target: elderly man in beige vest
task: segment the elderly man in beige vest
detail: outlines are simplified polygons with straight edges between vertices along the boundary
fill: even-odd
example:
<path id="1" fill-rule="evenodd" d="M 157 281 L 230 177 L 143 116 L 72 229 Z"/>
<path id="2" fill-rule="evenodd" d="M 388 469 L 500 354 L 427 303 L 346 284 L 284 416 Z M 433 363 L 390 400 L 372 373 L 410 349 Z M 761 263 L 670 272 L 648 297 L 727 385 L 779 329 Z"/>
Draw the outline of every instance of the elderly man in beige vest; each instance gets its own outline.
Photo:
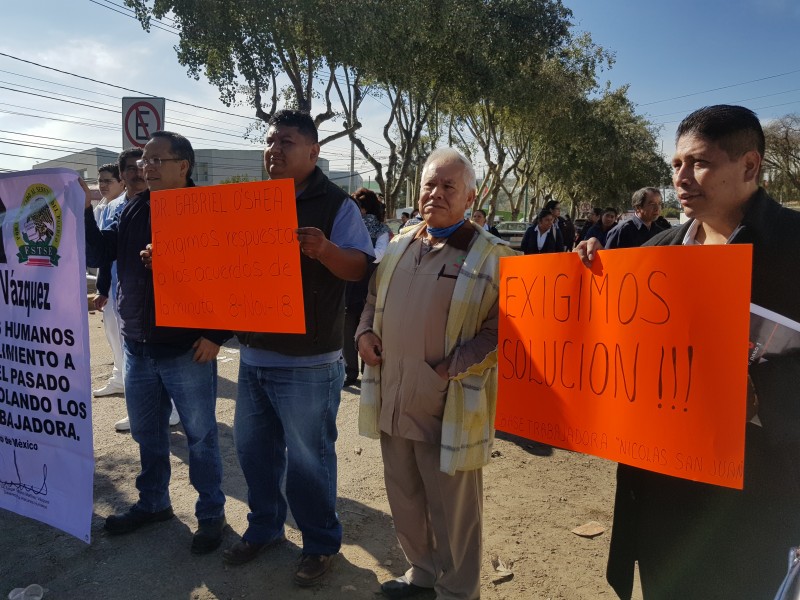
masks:
<path id="1" fill-rule="evenodd" d="M 489 460 L 493 438 L 497 379 L 496 364 L 499 258 L 515 254 L 503 242 L 463 217 L 476 196 L 474 168 L 457 150 L 447 148 L 434 151 L 423 168 L 419 209 L 425 221 L 393 238 L 370 284 L 370 291 L 356 336 L 358 349 L 367 366 L 363 378 L 359 421 L 362 435 L 380 437 L 387 493 L 399 542 L 411 566 L 404 575 L 380 586 L 384 595 L 393 599 L 435 592 L 439 600 L 475 600 L 480 594 L 482 507 L 482 468 Z"/>

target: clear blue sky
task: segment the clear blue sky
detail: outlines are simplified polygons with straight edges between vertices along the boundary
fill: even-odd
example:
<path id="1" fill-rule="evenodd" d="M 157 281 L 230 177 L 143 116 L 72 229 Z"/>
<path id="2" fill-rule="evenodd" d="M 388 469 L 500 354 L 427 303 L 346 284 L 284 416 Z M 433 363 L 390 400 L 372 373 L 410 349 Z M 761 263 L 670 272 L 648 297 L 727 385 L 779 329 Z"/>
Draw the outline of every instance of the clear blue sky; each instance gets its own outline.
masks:
<path id="1" fill-rule="evenodd" d="M 800 112 L 800 2 L 794 0 L 673 0 L 656 2 L 648 0 L 566 0 L 565 5 L 572 9 L 576 28 L 590 32 L 594 42 L 615 53 L 615 65 L 603 75 L 614 87 L 629 84 L 629 96 L 637 106 L 637 111 L 661 126 L 665 154 L 670 157 L 674 149 L 674 135 L 678 122 L 691 111 L 706 105 L 724 103 L 744 105 L 754 110 L 763 121 L 792 112 Z"/>
<path id="2" fill-rule="evenodd" d="M 590 32 L 595 42 L 615 54 L 615 64 L 600 76 L 616 87 L 627 84 L 638 111 L 661 126 L 665 156 L 672 155 L 675 126 L 690 110 L 713 103 L 741 103 L 755 110 L 763 121 L 800 110 L 800 2 L 794 0 L 676 0 L 564 0 L 574 14 L 575 30 Z M 219 102 L 216 89 L 203 80 L 194 82 L 178 64 L 172 47 L 178 39 L 174 34 L 156 30 L 147 35 L 136 21 L 111 10 L 122 0 L 96 0 L 105 7 L 86 0 L 31 0 L 4 3 L 4 36 L 0 41 L 0 52 L 130 88 L 240 115 L 250 115 L 248 107 L 227 108 Z M 0 169 L 26 169 L 39 160 L 10 155 L 50 159 L 77 149 L 99 146 L 118 149 L 121 141 L 119 108 L 121 95 L 136 95 L 0 57 Z M 234 116 L 213 113 L 167 102 L 167 124 L 186 133 L 197 147 L 255 147 L 240 139 L 248 121 Z M 380 143 L 383 106 L 373 101 L 365 107 L 368 136 Z M 324 148 L 323 156 L 330 159 L 334 170 L 349 166 L 349 145 L 342 140 Z M 5 90 L 22 85 L 41 89 L 27 92 L 52 96 L 56 92 L 78 97 L 53 100 Z M 213 130 L 180 129 L 176 120 Z M 103 103 L 102 110 L 66 102 Z M 67 123 L 56 119 L 87 121 L 94 126 Z M 356 170 L 368 171 L 356 154 Z M 57 82 L 82 89 L 58 87 Z"/>

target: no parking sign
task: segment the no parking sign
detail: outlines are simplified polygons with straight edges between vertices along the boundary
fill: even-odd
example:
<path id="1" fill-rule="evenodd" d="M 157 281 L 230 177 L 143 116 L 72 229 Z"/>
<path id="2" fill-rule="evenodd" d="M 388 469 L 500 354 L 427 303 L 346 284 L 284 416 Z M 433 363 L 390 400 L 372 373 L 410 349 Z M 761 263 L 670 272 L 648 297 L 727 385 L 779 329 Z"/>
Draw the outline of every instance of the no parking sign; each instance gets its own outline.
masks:
<path id="1" fill-rule="evenodd" d="M 122 102 L 122 123 L 123 133 L 122 148 L 136 147 L 143 148 L 153 132 L 164 129 L 165 99 L 151 97 L 141 98 L 123 97 Z"/>

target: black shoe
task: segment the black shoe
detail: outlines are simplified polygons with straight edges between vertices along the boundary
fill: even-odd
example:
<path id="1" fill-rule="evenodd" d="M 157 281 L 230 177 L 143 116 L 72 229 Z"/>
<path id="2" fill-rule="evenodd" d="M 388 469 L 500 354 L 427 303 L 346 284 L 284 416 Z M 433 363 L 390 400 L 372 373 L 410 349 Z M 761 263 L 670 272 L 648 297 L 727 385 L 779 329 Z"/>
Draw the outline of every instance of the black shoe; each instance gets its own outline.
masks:
<path id="1" fill-rule="evenodd" d="M 217 549 L 222 543 L 226 521 L 225 516 L 215 518 L 203 519 L 198 522 L 198 528 L 193 537 L 191 548 L 192 554 L 204 554 L 209 553 Z"/>
<path id="2" fill-rule="evenodd" d="M 148 524 L 166 521 L 174 517 L 174 513 L 171 506 L 160 511 L 151 513 L 142 510 L 134 506 L 125 513 L 117 515 L 111 515 L 107 517 L 103 528 L 110 534 L 123 534 L 132 532 Z"/>
<path id="3" fill-rule="evenodd" d="M 359 381 L 358 377 L 348 377 L 344 380 L 343 387 L 347 387 L 355 386 L 359 385 Z"/>
<path id="4" fill-rule="evenodd" d="M 409 598 L 421 594 L 426 594 L 433 597 L 433 589 L 416 585 L 409 582 L 405 575 L 396 579 L 385 582 L 381 585 L 381 591 L 384 596 L 393 599 L 398 599 Z"/>

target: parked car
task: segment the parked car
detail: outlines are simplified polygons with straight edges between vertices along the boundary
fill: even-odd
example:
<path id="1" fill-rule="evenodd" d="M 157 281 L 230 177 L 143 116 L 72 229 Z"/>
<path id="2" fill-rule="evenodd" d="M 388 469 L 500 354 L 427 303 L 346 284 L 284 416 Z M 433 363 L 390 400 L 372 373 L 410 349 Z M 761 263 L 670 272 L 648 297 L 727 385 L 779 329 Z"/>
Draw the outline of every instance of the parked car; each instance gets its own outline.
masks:
<path id="1" fill-rule="evenodd" d="M 505 221 L 495 225 L 500 238 L 508 242 L 511 248 L 519 251 L 523 237 L 523 236 L 530 224 L 524 221 Z"/>

